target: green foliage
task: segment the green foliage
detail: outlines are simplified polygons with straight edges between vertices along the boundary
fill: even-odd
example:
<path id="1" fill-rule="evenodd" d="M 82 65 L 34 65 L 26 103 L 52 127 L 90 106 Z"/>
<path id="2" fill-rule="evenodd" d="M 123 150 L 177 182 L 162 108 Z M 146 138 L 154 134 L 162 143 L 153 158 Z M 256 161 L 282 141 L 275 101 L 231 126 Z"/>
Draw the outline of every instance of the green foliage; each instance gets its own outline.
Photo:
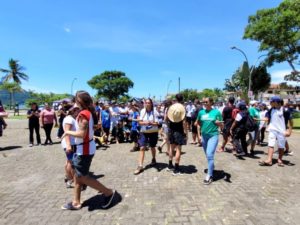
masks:
<path id="1" fill-rule="evenodd" d="M 285 80 L 300 81 L 300 73 L 295 69 L 295 64 L 299 64 L 300 42 L 300 0 L 284 0 L 279 6 L 275 8 L 258 10 L 255 15 L 251 15 L 248 20 L 248 26 L 245 28 L 244 39 L 251 39 L 260 42 L 259 51 L 268 51 L 268 55 L 265 61 L 269 67 L 275 63 L 288 62 L 292 69 L 292 72 L 285 77 Z"/>
<path id="2" fill-rule="evenodd" d="M 26 101 L 26 105 L 29 106 L 34 102 L 38 104 L 39 105 L 41 105 L 45 103 L 50 103 L 50 104 L 54 102 L 55 101 L 66 98 L 70 97 L 70 95 L 66 93 L 65 94 L 45 93 L 37 93 L 33 91 L 29 91 L 30 96 Z"/>
<path id="3" fill-rule="evenodd" d="M 195 101 L 193 100 L 198 99 L 199 95 L 199 94 L 196 89 L 185 89 L 181 91 L 180 94 L 182 94 L 184 99 L 184 101 L 190 101 L 188 100 Z"/>
<path id="4" fill-rule="evenodd" d="M 245 99 L 247 98 L 247 94 L 249 87 L 249 78 L 250 70 L 247 62 L 244 62 L 240 68 L 236 70 L 236 72 L 232 75 L 231 79 L 225 79 L 225 85 L 224 90 L 231 92 L 241 92 L 242 94 L 241 98 Z M 267 90 L 270 85 L 271 81 L 271 75 L 267 72 L 267 68 L 263 63 L 259 66 L 254 68 L 251 68 L 251 89 L 256 96 L 259 92 L 261 92 Z"/>
<path id="5" fill-rule="evenodd" d="M 14 82 L 10 82 L 4 81 L 0 86 L 0 90 L 5 90 L 9 92 L 10 96 L 10 109 L 13 104 L 14 106 L 14 93 L 18 92 L 22 92 L 23 91 L 20 85 L 18 84 L 20 83 Z"/>
<path id="6" fill-rule="evenodd" d="M 126 76 L 124 72 L 118 71 L 106 71 L 98 75 L 94 76 L 92 79 L 87 82 L 89 86 L 93 87 L 92 88 L 97 90 L 97 95 L 101 97 L 104 97 L 110 100 L 116 100 L 122 96 L 126 95 L 128 93 L 129 89 L 133 87 L 134 83 L 127 77 Z"/>
<path id="7" fill-rule="evenodd" d="M 4 81 L 8 81 L 13 80 L 11 81 L 18 83 L 16 84 L 21 84 L 21 80 L 28 80 L 28 75 L 27 75 L 21 71 L 25 70 L 25 68 L 24 67 L 19 65 L 18 60 L 10 59 L 9 62 L 9 69 L 0 69 L 0 72 L 2 72 L 6 74 L 3 78 Z"/>
<path id="8" fill-rule="evenodd" d="M 293 116 L 293 119 L 299 119 L 300 117 L 300 112 L 294 112 L 292 116 Z"/>
<path id="9" fill-rule="evenodd" d="M 252 72 L 251 83 L 251 89 L 253 92 L 253 93 L 257 95 L 259 92 L 263 92 L 268 89 L 271 83 L 271 76 L 267 71 L 267 70 L 266 66 L 261 65 L 261 66 L 254 68 Z"/>

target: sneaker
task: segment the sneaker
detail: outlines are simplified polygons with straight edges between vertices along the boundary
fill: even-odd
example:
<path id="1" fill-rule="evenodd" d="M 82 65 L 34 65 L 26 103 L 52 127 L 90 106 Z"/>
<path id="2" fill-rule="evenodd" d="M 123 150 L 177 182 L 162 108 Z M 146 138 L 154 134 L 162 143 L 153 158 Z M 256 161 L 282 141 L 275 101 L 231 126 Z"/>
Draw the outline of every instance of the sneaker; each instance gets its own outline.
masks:
<path id="1" fill-rule="evenodd" d="M 31 143 L 30 142 L 29 147 L 33 147 L 33 144 Z"/>
<path id="2" fill-rule="evenodd" d="M 136 170 L 134 171 L 134 175 L 137 175 L 143 172 L 143 170 L 144 170 L 142 166 L 138 166 Z"/>
<path id="3" fill-rule="evenodd" d="M 203 184 L 206 185 L 208 185 L 213 182 L 213 178 L 211 177 L 210 176 L 208 180 L 206 179 L 203 180 Z"/>
<path id="4" fill-rule="evenodd" d="M 160 145 L 158 148 L 159 153 L 162 153 L 162 147 Z"/>
<path id="5" fill-rule="evenodd" d="M 114 189 L 112 195 L 108 196 L 104 196 L 104 205 L 103 203 L 102 208 L 106 209 L 107 208 L 110 206 L 115 195 L 116 191 Z"/>
<path id="6" fill-rule="evenodd" d="M 171 164 L 172 165 L 168 165 L 168 168 L 167 166 L 166 171 L 168 171 L 169 172 L 174 170 L 174 166 Z"/>
<path id="7" fill-rule="evenodd" d="M 154 157 L 151 162 L 150 166 L 155 166 L 156 164 L 156 159 Z"/>
<path id="8" fill-rule="evenodd" d="M 66 188 L 72 188 L 72 184 L 74 182 L 72 180 L 68 180 L 66 183 Z"/>
<path id="9" fill-rule="evenodd" d="M 240 157 L 241 156 L 245 156 L 247 154 L 244 152 L 236 152 L 235 156 Z"/>
<path id="10" fill-rule="evenodd" d="M 174 169 L 172 175 L 177 176 L 177 175 L 181 175 L 181 173 L 179 169 Z"/>

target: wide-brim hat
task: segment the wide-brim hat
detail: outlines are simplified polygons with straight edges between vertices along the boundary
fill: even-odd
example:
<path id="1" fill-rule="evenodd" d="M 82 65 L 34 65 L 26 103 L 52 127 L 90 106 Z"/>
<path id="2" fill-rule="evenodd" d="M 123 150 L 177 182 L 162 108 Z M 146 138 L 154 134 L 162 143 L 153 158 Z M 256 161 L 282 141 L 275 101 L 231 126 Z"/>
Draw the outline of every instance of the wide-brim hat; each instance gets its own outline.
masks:
<path id="1" fill-rule="evenodd" d="M 171 105 L 168 110 L 167 116 L 168 118 L 171 122 L 175 122 L 176 123 L 181 121 L 184 120 L 186 113 L 186 111 L 183 105 L 179 103 L 174 103 L 176 104 Z"/>

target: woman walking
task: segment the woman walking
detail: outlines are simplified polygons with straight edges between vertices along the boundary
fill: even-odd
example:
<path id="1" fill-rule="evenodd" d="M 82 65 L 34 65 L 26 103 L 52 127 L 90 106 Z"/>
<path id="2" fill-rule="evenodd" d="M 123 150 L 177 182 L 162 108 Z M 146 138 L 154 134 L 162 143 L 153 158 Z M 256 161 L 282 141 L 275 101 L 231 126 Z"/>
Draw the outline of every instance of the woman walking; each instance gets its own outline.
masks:
<path id="1" fill-rule="evenodd" d="M 203 182 L 205 185 L 209 185 L 213 180 L 214 162 L 214 157 L 216 149 L 218 144 L 219 132 L 218 127 L 224 128 L 223 127 L 222 115 L 218 109 L 214 109 L 212 108 L 213 104 L 213 99 L 211 98 L 206 98 L 204 102 L 206 108 L 200 111 L 197 119 L 198 123 L 200 126 L 202 137 L 202 143 L 203 147 L 208 163 L 208 170 L 207 175 Z"/>
<path id="2" fill-rule="evenodd" d="M 46 136 L 46 141 L 45 139 L 44 145 L 50 144 L 51 146 L 53 143 L 51 137 L 51 132 L 55 121 L 55 126 L 57 126 L 57 119 L 55 111 L 52 109 L 48 103 L 45 103 L 45 107 L 42 111 L 40 115 L 41 121 L 41 127 L 44 128 Z"/>
<path id="3" fill-rule="evenodd" d="M 141 110 L 140 116 L 138 117 L 139 123 L 141 126 L 141 128 L 139 140 L 140 151 L 139 160 L 139 165 L 135 171 L 134 170 L 134 175 L 136 175 L 144 171 L 143 165 L 145 154 L 145 149 L 148 143 L 151 149 L 152 157 L 151 166 L 155 166 L 156 164 L 156 147 L 155 149 L 158 139 L 158 114 L 154 109 L 152 100 L 149 97 L 145 102 L 145 108 Z"/>
<path id="4" fill-rule="evenodd" d="M 74 197 L 73 201 L 66 204 L 61 209 L 73 210 L 77 210 L 81 208 L 81 186 L 86 185 L 91 187 L 99 192 L 103 193 L 104 197 L 104 203 L 101 208 L 107 208 L 110 206 L 115 195 L 115 190 L 109 189 L 95 179 L 89 176 L 89 169 L 94 155 L 96 150 L 96 145 L 93 138 L 94 134 L 94 117 L 96 117 L 95 110 L 93 106 L 93 100 L 87 92 L 83 91 L 76 92 L 75 100 L 76 104 L 81 110 L 76 119 L 75 128 L 76 126 L 76 131 L 70 131 L 72 130 L 65 131 L 63 137 L 69 135 L 75 137 L 76 151 L 73 158 L 72 162 L 72 166 L 74 170 L 75 175 L 74 176 L 75 185 L 74 192 Z"/>

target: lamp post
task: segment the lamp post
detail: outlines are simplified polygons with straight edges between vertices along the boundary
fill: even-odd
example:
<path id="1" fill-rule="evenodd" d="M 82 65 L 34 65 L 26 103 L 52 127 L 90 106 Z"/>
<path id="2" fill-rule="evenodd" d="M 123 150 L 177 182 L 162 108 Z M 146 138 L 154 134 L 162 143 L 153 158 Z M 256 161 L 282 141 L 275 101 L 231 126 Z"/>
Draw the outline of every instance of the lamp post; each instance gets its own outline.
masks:
<path id="1" fill-rule="evenodd" d="M 73 94 L 73 86 L 74 82 L 78 79 L 76 78 L 75 77 L 72 81 L 71 86 L 71 97 Z"/>
<path id="2" fill-rule="evenodd" d="M 257 63 L 261 57 L 266 56 L 266 54 L 260 55 L 257 59 L 253 66 L 252 65 L 251 70 L 249 70 L 249 66 L 250 66 L 248 59 L 244 51 L 243 51 L 235 46 L 232 46 L 231 49 L 236 50 L 242 53 L 244 56 L 248 65 L 248 73 L 249 79 L 248 92 L 248 96 L 249 98 L 252 97 L 251 90 L 251 80 L 253 71 Z"/>
<path id="3" fill-rule="evenodd" d="M 167 92 L 166 97 L 167 97 L 169 93 L 169 89 L 170 85 L 172 82 L 172 80 L 169 80 L 167 87 Z"/>

